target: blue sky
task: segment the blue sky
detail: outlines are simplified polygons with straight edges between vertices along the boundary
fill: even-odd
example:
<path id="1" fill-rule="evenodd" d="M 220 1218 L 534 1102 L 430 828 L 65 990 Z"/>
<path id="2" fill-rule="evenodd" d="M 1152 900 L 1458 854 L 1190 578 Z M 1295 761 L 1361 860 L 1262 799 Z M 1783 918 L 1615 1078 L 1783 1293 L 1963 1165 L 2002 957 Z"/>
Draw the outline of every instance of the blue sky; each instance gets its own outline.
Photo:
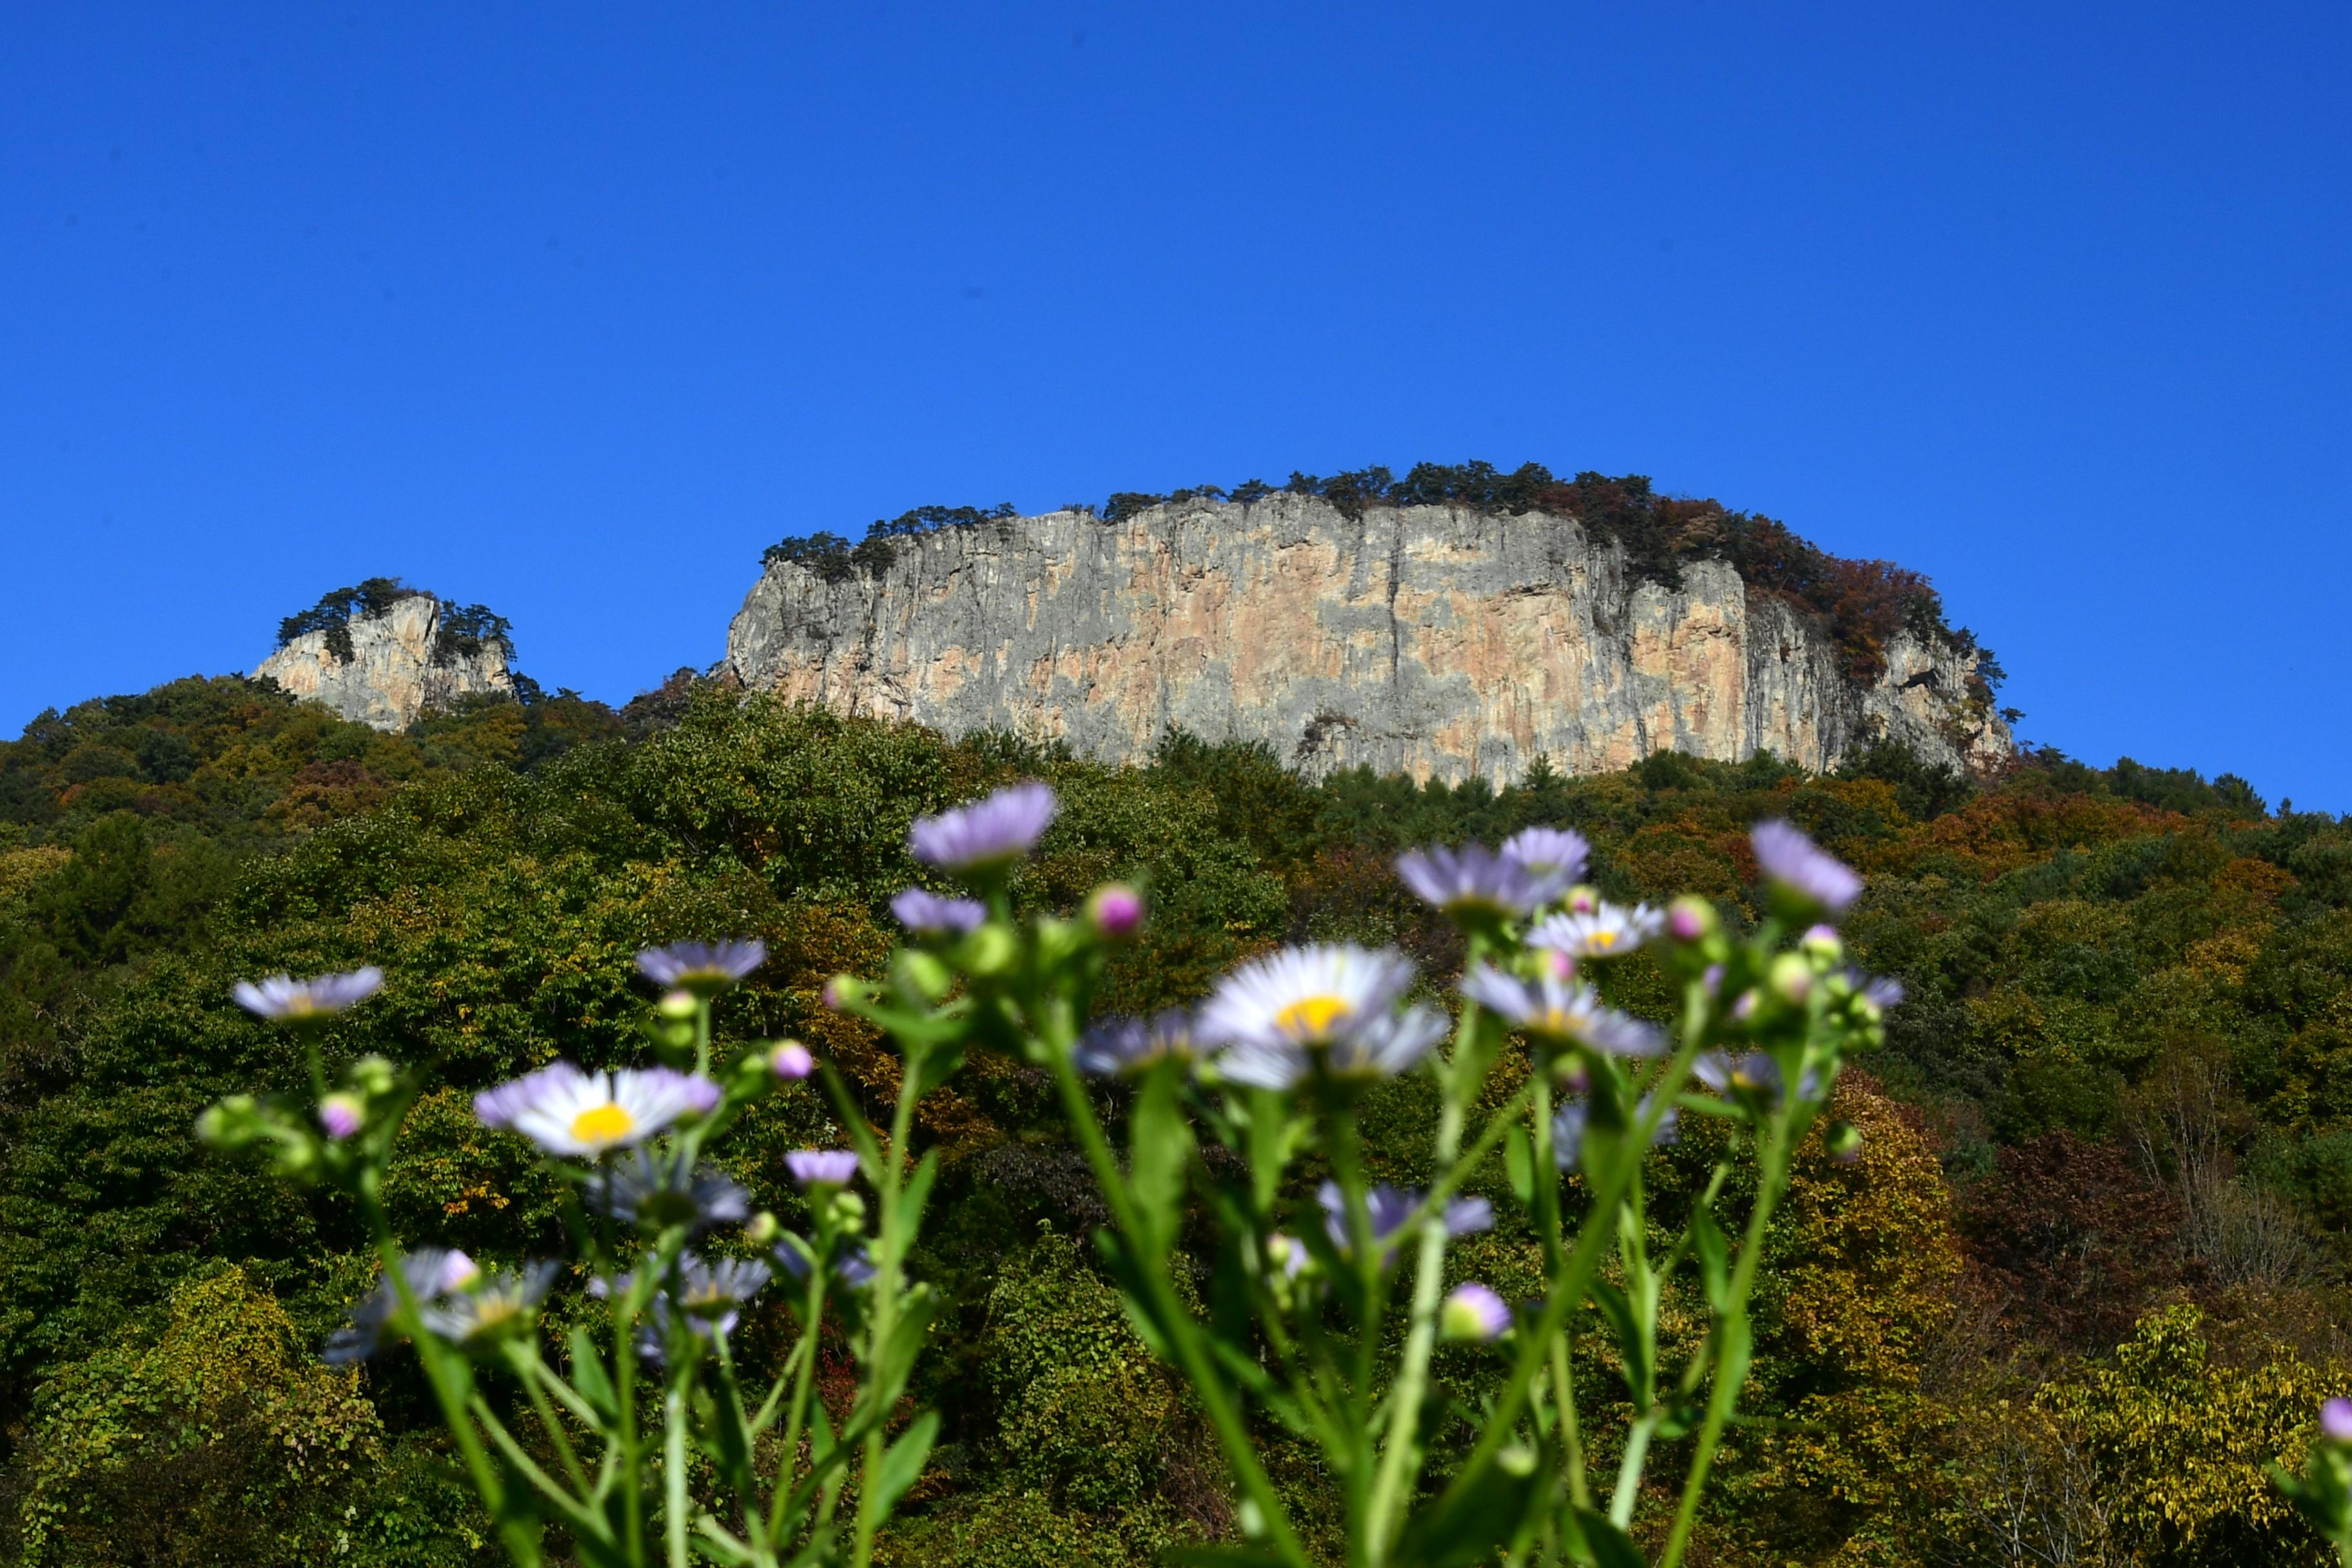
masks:
<path id="1" fill-rule="evenodd" d="M 1431 458 L 1629 472 L 1782 519 L 1829 548 L 1922 568 L 2008 667 L 2025 735 L 2080 756 L 2234 771 L 2305 807 L 2352 810 L 2340 607 L 2352 547 L 2352 8 L 2308 5 L 1370 5 L 24 6 L 0 21 L 0 731 L 51 705 L 257 662 L 278 619 L 341 583 L 386 573 L 508 614 L 530 673 L 612 700 L 716 657 L 767 542 L 933 502 L 1020 505 Z"/>

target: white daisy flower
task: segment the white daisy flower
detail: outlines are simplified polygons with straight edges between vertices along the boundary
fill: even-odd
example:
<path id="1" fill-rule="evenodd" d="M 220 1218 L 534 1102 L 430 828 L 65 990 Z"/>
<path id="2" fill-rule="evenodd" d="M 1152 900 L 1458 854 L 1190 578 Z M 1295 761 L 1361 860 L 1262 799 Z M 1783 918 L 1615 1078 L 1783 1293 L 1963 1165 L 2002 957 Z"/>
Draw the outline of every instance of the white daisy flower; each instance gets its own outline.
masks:
<path id="1" fill-rule="evenodd" d="M 707 1078 L 660 1068 L 588 1073 L 567 1062 L 560 1061 L 476 1097 L 477 1118 L 486 1126 L 517 1131 L 553 1154 L 589 1157 L 639 1144 L 687 1115 L 709 1111 L 720 1098 L 718 1085 Z"/>
<path id="2" fill-rule="evenodd" d="M 1604 1005 L 1592 986 L 1568 983 L 1549 973 L 1528 982 L 1482 963 L 1474 967 L 1459 984 L 1465 996 L 1496 1014 L 1524 1034 L 1555 1044 L 1579 1044 L 1612 1055 L 1639 1057 L 1657 1055 L 1666 1044 L 1664 1035 L 1651 1026 Z"/>
<path id="3" fill-rule="evenodd" d="M 1350 1034 L 1322 1047 L 1250 1042 L 1235 1044 L 1215 1060 L 1217 1074 L 1225 1080 L 1276 1089 L 1290 1089 L 1312 1074 L 1318 1048 L 1325 1072 L 1332 1078 L 1363 1079 L 1394 1077 L 1411 1068 L 1443 1038 L 1450 1026 L 1443 1014 L 1418 1005 L 1401 1013 L 1388 1012 L 1376 1016 Z"/>
<path id="4" fill-rule="evenodd" d="M 1564 952 L 1580 958 L 1605 958 L 1630 953 L 1664 928 L 1664 915 L 1644 903 L 1630 909 L 1603 901 L 1589 911 L 1573 910 L 1549 918 L 1534 929 L 1527 939 L 1529 945 Z"/>
<path id="5" fill-rule="evenodd" d="M 1286 949 L 1242 965 L 1223 978 L 1200 1016 L 1200 1028 L 1206 1037 L 1232 1044 L 1300 1047 L 1326 1046 L 1346 1037 L 1390 1011 L 1412 981 L 1412 964 L 1394 951 L 1373 952 L 1352 944 L 1315 944 Z"/>

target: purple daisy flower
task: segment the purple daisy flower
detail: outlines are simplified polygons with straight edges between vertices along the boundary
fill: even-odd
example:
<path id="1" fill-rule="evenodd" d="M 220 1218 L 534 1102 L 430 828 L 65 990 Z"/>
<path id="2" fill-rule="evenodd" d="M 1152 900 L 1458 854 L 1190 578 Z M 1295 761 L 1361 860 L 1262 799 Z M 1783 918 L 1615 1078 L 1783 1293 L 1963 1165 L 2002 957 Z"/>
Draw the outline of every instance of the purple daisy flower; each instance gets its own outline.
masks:
<path id="1" fill-rule="evenodd" d="M 950 873 L 982 870 L 1014 860 L 1031 851 L 1057 814 L 1059 805 L 1050 786 L 1031 780 L 999 790 L 979 802 L 912 823 L 908 847 L 914 858 Z"/>
<path id="2" fill-rule="evenodd" d="M 850 1289 L 861 1289 L 872 1281 L 877 1272 L 865 1244 L 854 1242 L 845 1245 L 828 1265 L 833 1275 Z M 795 1234 L 786 1233 L 772 1253 L 780 1266 L 796 1280 L 807 1281 L 814 1258 L 809 1243 Z"/>
<path id="3" fill-rule="evenodd" d="M 1481 913 L 1515 918 L 1531 913 L 1568 886 L 1571 879 L 1557 872 L 1537 872 L 1524 862 L 1472 843 L 1457 849 L 1440 847 L 1411 851 L 1400 857 L 1394 865 L 1401 879 L 1423 900 L 1448 913 Z"/>
<path id="4" fill-rule="evenodd" d="M 1381 1183 L 1366 1194 L 1365 1203 L 1372 1237 L 1384 1268 L 1394 1261 L 1402 1229 L 1424 1200 L 1423 1193 Z M 1487 1230 L 1495 1224 L 1492 1204 L 1485 1197 L 1466 1197 L 1450 1202 L 1438 1216 L 1441 1227 L 1449 1238 Z M 1327 1180 L 1318 1187 L 1318 1199 L 1326 1214 L 1326 1231 L 1335 1247 L 1344 1255 L 1351 1248 L 1344 1194 L 1336 1182 Z"/>
<path id="5" fill-rule="evenodd" d="M 1582 880 L 1588 863 L 1591 847 L 1583 836 L 1574 830 L 1536 826 L 1523 830 L 1503 842 L 1502 854 L 1528 868 L 1532 873 L 1559 875 L 1565 886 Z"/>
<path id="6" fill-rule="evenodd" d="M 391 1343 L 390 1322 L 398 1311 L 398 1296 L 380 1270 L 372 1293 L 352 1310 L 347 1325 L 330 1335 L 323 1348 L 323 1358 L 331 1364 L 349 1364 L 362 1360 Z M 425 1247 L 404 1256 L 401 1270 L 412 1295 L 424 1307 L 471 1282 L 480 1271 L 466 1253 L 454 1249 Z"/>
<path id="7" fill-rule="evenodd" d="M 1092 1076 L 1113 1076 L 1139 1072 L 1170 1057 L 1193 1060 L 1201 1055 L 1191 1015 L 1182 1009 L 1168 1009 L 1148 1021 L 1121 1016 L 1105 1019 L 1089 1027 L 1074 1049 L 1073 1061 L 1080 1072 Z"/>
<path id="8" fill-rule="evenodd" d="M 758 940 L 730 941 L 718 942 L 685 942 L 639 952 L 636 962 L 642 973 L 657 984 L 703 994 L 713 994 L 733 987 L 766 961 L 765 944 Z"/>
<path id="9" fill-rule="evenodd" d="M 2325 1402 L 2321 1408 L 2319 1421 L 2321 1430 L 2327 1438 L 2339 1443 L 2352 1443 L 2352 1399 L 2335 1397 Z"/>
<path id="10" fill-rule="evenodd" d="M 893 899 L 890 907 L 893 915 L 909 932 L 928 936 L 962 935 L 983 923 L 987 918 L 985 907 L 974 900 L 943 897 L 919 887 L 908 887 Z"/>
<path id="11" fill-rule="evenodd" d="M 853 1150 L 796 1150 L 786 1154 L 785 1163 L 793 1177 L 803 1189 L 843 1186 L 855 1178 L 859 1170 L 858 1157 Z"/>
<path id="12" fill-rule="evenodd" d="M 1870 975 L 1857 969 L 1850 967 L 1843 971 L 1843 977 L 1855 994 L 1874 1005 L 1882 1013 L 1891 1010 L 1904 1000 L 1906 994 L 1903 982 L 1891 977 Z"/>
<path id="13" fill-rule="evenodd" d="M 739 1184 L 707 1166 L 690 1169 L 680 1156 L 639 1149 L 588 1179 L 583 1194 L 590 1209 L 655 1233 L 678 1224 L 698 1231 L 745 1220 L 751 1214 L 749 1192 Z"/>
<path id="14" fill-rule="evenodd" d="M 1843 913 L 1859 896 L 1864 883 L 1856 872 L 1819 848 L 1803 832 L 1783 820 L 1775 819 L 1759 824 L 1751 832 L 1751 843 L 1759 868 L 1766 879 L 1832 915 Z"/>
<path id="15" fill-rule="evenodd" d="M 1580 1044 L 1605 1054 L 1640 1058 L 1660 1054 L 1666 1043 L 1664 1035 L 1652 1026 L 1601 1005 L 1598 993 L 1589 985 L 1572 984 L 1547 974 L 1529 982 L 1482 963 L 1474 967 L 1459 984 L 1464 995 L 1494 1012 L 1524 1034 L 1552 1044 Z"/>
<path id="16" fill-rule="evenodd" d="M 322 975 L 299 982 L 283 973 L 255 982 L 238 982 L 232 991 L 233 998 L 251 1014 L 273 1021 L 298 1022 L 341 1013 L 375 992 L 383 983 L 383 972 L 372 964 L 352 972 Z"/>
<path id="17" fill-rule="evenodd" d="M 1457 1287 L 1445 1297 L 1440 1313 L 1441 1331 L 1448 1340 L 1491 1342 L 1500 1337 L 1511 1325 L 1511 1310 L 1498 1294 L 1482 1283 L 1469 1282 Z"/>
<path id="18" fill-rule="evenodd" d="M 528 1323 L 562 1270 L 562 1266 L 553 1260 L 537 1260 L 511 1273 L 478 1272 L 465 1285 L 444 1294 L 436 1304 L 422 1308 L 424 1325 L 437 1337 L 462 1344 L 478 1344 L 493 1341 Z"/>
<path id="19" fill-rule="evenodd" d="M 1580 1099 L 1568 1101 L 1555 1113 L 1551 1125 L 1554 1163 L 1562 1171 L 1573 1170 L 1580 1163 L 1590 1116 L 1590 1102 Z M 1679 1137 L 1679 1110 L 1671 1106 L 1666 1108 L 1652 1137 L 1654 1148 L 1675 1143 Z M 1637 1108 L 1636 1118 L 1647 1116 L 1653 1100 L 1646 1096 Z"/>

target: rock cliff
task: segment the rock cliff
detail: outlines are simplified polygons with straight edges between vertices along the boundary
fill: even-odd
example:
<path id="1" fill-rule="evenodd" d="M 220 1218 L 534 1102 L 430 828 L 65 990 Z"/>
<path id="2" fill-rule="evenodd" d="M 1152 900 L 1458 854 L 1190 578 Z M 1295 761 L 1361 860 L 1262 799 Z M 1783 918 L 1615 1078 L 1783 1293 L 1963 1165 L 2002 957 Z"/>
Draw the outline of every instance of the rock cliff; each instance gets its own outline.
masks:
<path id="1" fill-rule="evenodd" d="M 2013 742 L 1974 677 L 1983 655 L 1946 634 L 1895 632 L 1874 679 L 1850 679 L 1824 626 L 1781 598 L 1750 588 L 1720 559 L 1685 564 L 1678 587 L 1637 577 L 1616 544 L 1595 542 L 1575 521 L 1539 513 L 1510 515 L 1456 506 L 1373 506 L 1352 516 L 1326 500 L 1281 492 L 1247 504 L 1197 499 L 1153 507 L 1114 524 L 1080 510 L 996 520 L 895 541 L 887 565 L 825 573 L 784 559 L 772 562 L 730 626 L 727 665 L 747 685 L 854 713 L 915 721 L 953 735 L 990 727 L 1066 743 L 1077 755 L 1111 762 L 1143 760 L 1171 725 L 1210 740 L 1263 741 L 1311 775 L 1360 764 L 1423 779 L 1513 781 L 1541 753 L 1563 772 L 1612 771 L 1663 749 L 1733 762 L 1764 750 L 1818 771 L 1873 735 L 1899 737 L 1931 759 L 1979 767 L 2009 754 Z"/>
<path id="2" fill-rule="evenodd" d="M 257 668 L 255 676 L 270 678 L 293 696 L 321 701 L 345 718 L 384 731 L 403 731 L 425 711 L 472 693 L 511 694 L 510 651 L 502 637 L 453 638 L 444 634 L 454 607 L 427 594 L 403 596 L 374 614 L 355 615 L 339 627 L 296 635 Z"/>

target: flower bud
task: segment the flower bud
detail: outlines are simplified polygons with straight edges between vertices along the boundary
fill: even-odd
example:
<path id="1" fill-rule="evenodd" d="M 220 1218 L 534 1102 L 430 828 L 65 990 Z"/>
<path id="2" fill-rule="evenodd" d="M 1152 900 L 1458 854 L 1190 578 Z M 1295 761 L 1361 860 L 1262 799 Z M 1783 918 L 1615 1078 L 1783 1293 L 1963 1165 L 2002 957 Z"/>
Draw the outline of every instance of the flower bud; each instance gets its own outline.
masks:
<path id="1" fill-rule="evenodd" d="M 1458 1287 L 1444 1299 L 1440 1316 L 1440 1331 L 1447 1340 L 1489 1342 L 1500 1337 L 1510 1327 L 1511 1316 L 1508 1307 L 1494 1290 L 1483 1284 L 1472 1282 Z"/>
<path id="2" fill-rule="evenodd" d="M 364 1098 L 383 1096 L 392 1091 L 397 1080 L 397 1069 L 390 1060 L 379 1055 L 371 1054 L 358 1058 L 351 1065 L 346 1076 L 354 1091 Z"/>
<path id="3" fill-rule="evenodd" d="M 826 982 L 822 994 L 823 1004 L 830 1010 L 840 1012 L 860 1004 L 866 998 L 867 991 L 864 982 L 854 976 L 844 973 L 835 975 Z"/>
<path id="4" fill-rule="evenodd" d="M 1791 1004 L 1801 1004 L 1811 990 L 1815 977 L 1811 965 L 1797 953 L 1783 953 L 1775 957 L 1768 972 L 1768 983 L 1774 994 Z"/>
<path id="5" fill-rule="evenodd" d="M 2335 1397 L 2325 1402 L 2321 1408 L 2319 1422 L 2322 1432 L 2326 1437 L 2334 1442 L 2352 1444 L 2352 1399 Z"/>
<path id="6" fill-rule="evenodd" d="M 1087 921 L 1099 935 L 1109 941 L 1124 942 L 1137 935 L 1143 923 L 1145 911 L 1142 897 L 1136 889 L 1124 884 L 1111 883 L 1097 888 L 1087 901 L 1086 913 Z"/>
<path id="7" fill-rule="evenodd" d="M 655 1011 L 662 1018 L 676 1022 L 690 1021 L 695 1017 L 700 1005 L 697 997 L 688 991 L 679 989 L 667 992 L 655 1005 Z"/>
<path id="8" fill-rule="evenodd" d="M 1841 939 L 1835 929 L 1826 924 L 1815 924 L 1807 930 L 1799 940 L 1798 949 L 1801 952 L 1825 964 L 1834 964 L 1842 959 L 1843 952 Z"/>
<path id="9" fill-rule="evenodd" d="M 1832 1124 L 1823 1130 L 1822 1140 L 1825 1148 L 1832 1160 L 1841 1164 L 1853 1164 L 1860 1159 L 1864 1140 L 1861 1131 L 1849 1122 L 1840 1121 Z"/>
<path id="10" fill-rule="evenodd" d="M 913 949 L 901 950 L 894 961 L 905 981 L 928 1000 L 935 1002 L 947 994 L 953 985 L 953 976 L 944 963 L 933 953 Z"/>
<path id="11" fill-rule="evenodd" d="M 806 1079 L 814 1070 L 814 1059 L 807 1047 L 796 1040 L 787 1039 L 777 1043 L 768 1054 L 768 1067 L 780 1080 L 798 1080 Z"/>
<path id="12" fill-rule="evenodd" d="M 976 929 L 961 943 L 960 955 L 966 968 L 972 973 L 984 976 L 998 973 L 1010 966 L 1017 956 L 1018 945 L 1013 933 L 999 922 L 992 921 Z"/>
<path id="13" fill-rule="evenodd" d="M 321 1100 L 318 1110 L 318 1121 L 331 1139 L 340 1142 L 350 1137 L 358 1131 L 363 1121 L 364 1103 L 357 1095 L 339 1092 L 327 1095 Z"/>
<path id="14" fill-rule="evenodd" d="M 843 1189 L 833 1192 L 829 1204 L 832 1219 L 837 1228 L 852 1232 L 861 1231 L 867 1209 L 864 1200 L 856 1192 Z"/>
<path id="15" fill-rule="evenodd" d="M 762 1248 L 773 1244 L 781 1231 L 781 1223 L 772 1211 L 762 1210 L 753 1215 L 744 1227 L 744 1238 L 751 1247 Z"/>
<path id="16" fill-rule="evenodd" d="M 1715 933 L 1719 928 L 1719 918 L 1710 901 L 1693 896 L 1684 896 L 1674 900 L 1667 912 L 1667 930 L 1675 940 L 1685 942 L 1695 942 Z"/>
<path id="17" fill-rule="evenodd" d="M 1573 979 L 1575 973 L 1575 961 L 1571 954 L 1562 949 L 1537 949 L 1536 953 L 1537 963 L 1554 980 L 1565 984 Z"/>
<path id="18" fill-rule="evenodd" d="M 1572 1054 L 1563 1054 L 1554 1058 L 1551 1064 L 1551 1076 L 1555 1085 L 1571 1097 L 1581 1097 L 1589 1091 L 1591 1085 L 1590 1073 L 1582 1059 Z"/>
<path id="19" fill-rule="evenodd" d="M 1591 914 L 1598 910 L 1601 901 L 1598 890 L 1593 886 L 1580 884 L 1570 889 L 1567 896 L 1566 906 L 1570 912 L 1579 914 Z"/>
<path id="20" fill-rule="evenodd" d="M 211 1147 L 226 1149 L 239 1148 L 260 1135 L 263 1121 L 257 1101 L 250 1095 L 236 1095 L 226 1098 L 205 1110 L 197 1121 L 196 1133 L 200 1141 Z"/>

